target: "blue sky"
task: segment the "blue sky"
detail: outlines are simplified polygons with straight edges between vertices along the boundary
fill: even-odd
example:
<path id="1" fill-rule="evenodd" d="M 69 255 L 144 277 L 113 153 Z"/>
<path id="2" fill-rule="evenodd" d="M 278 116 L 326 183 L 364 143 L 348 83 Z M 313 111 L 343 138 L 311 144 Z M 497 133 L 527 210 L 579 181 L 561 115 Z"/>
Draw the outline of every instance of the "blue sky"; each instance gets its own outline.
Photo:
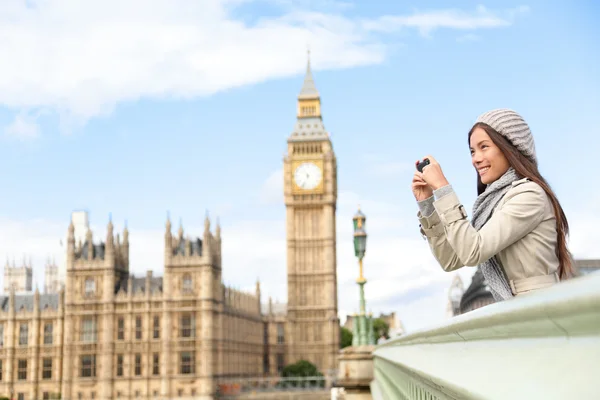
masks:
<path id="1" fill-rule="evenodd" d="M 259 276 L 267 294 L 285 301 L 285 226 L 281 176 L 283 154 L 295 120 L 296 97 L 301 87 L 306 60 L 306 47 L 310 46 L 315 81 L 322 96 L 324 123 L 331 134 L 339 165 L 338 248 L 340 314 L 357 309 L 356 264 L 351 251 L 351 218 L 359 202 L 369 219 L 368 255 L 365 261 L 369 302 L 375 312 L 397 311 L 407 328 L 415 329 L 443 319 L 445 292 L 453 276 L 440 271 L 418 233 L 415 205 L 409 187 L 414 160 L 430 153 L 435 156 L 468 209 L 475 198 L 474 173 L 470 164 L 466 135 L 477 115 L 491 108 L 510 107 L 523 114 L 534 132 L 541 171 L 556 191 L 574 230 L 571 245 L 577 257 L 600 257 L 596 245 L 600 192 L 596 186 L 600 96 L 598 26 L 600 7 L 592 2 L 468 2 L 361 2 L 265 0 L 155 1 L 154 6 L 140 8 L 141 2 L 91 1 L 77 8 L 61 0 L 39 2 L 10 1 L 0 6 L 0 59 L 13 60 L 0 67 L 0 157 L 5 195 L 0 198 L 0 256 L 20 259 L 24 253 L 32 256 L 41 286 L 43 262 L 49 254 L 61 258 L 58 242 L 64 235 L 73 209 L 88 209 L 96 235 L 104 235 L 109 212 L 120 229 L 126 219 L 132 236 L 132 268 L 136 274 L 162 270 L 162 236 L 167 212 L 191 234 L 200 234 L 205 213 L 220 217 L 224 240 L 224 278 L 228 284 L 248 289 Z M 473 270 L 461 271 L 466 284 Z"/>

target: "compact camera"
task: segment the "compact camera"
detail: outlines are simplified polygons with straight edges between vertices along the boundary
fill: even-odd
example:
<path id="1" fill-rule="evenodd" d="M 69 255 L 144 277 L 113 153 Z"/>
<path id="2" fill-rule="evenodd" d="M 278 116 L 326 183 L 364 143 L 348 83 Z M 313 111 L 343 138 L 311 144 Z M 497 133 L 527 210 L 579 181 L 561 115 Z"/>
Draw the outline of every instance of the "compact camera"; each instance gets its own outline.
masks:
<path id="1" fill-rule="evenodd" d="M 424 160 L 418 163 L 416 167 L 418 171 L 422 173 L 424 167 L 430 164 L 430 162 L 428 158 L 425 158 Z"/>

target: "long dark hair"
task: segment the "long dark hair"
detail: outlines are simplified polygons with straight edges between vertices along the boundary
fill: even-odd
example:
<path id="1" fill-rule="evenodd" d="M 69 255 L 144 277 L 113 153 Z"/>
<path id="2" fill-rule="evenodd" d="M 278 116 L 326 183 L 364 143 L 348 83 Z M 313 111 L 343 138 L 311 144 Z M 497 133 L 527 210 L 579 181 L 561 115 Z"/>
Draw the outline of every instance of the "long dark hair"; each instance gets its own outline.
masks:
<path id="1" fill-rule="evenodd" d="M 538 169 L 537 163 L 533 160 L 525 156 L 504 137 L 491 127 L 484 123 L 476 123 L 469 132 L 468 138 L 470 144 L 470 139 L 473 132 L 477 127 L 482 128 L 489 136 L 492 141 L 502 152 L 510 165 L 515 171 L 520 178 L 527 178 L 541 186 L 548 196 L 552 204 L 556 220 L 557 232 L 557 243 L 556 252 L 559 262 L 558 274 L 561 280 L 567 279 L 574 275 L 572 258 L 571 254 L 567 247 L 566 240 L 569 233 L 569 225 L 565 214 L 556 196 L 548 183 L 541 175 Z M 477 173 L 477 193 L 479 195 L 485 191 L 486 185 L 482 183 L 480 175 Z"/>

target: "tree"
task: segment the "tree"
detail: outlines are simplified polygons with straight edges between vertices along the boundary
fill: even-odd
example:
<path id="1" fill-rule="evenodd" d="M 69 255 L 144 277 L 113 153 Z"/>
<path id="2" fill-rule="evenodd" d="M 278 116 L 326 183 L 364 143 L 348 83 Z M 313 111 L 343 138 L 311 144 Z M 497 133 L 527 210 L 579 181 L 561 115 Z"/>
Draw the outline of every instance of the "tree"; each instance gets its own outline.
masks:
<path id="1" fill-rule="evenodd" d="M 384 320 L 380 318 L 378 318 L 373 321 L 373 328 L 376 338 L 383 336 L 387 339 L 389 339 L 389 324 Z"/>
<path id="2" fill-rule="evenodd" d="M 340 326 L 340 348 L 343 348 L 348 347 L 352 345 L 353 335 L 353 333 L 348 329 L 342 326 L 341 328 Z"/>
<path id="3" fill-rule="evenodd" d="M 300 360 L 294 364 L 290 364 L 284 367 L 280 374 L 283 379 L 278 384 L 278 386 L 287 387 L 308 386 L 313 387 L 317 386 L 324 387 L 324 383 L 323 374 L 319 372 L 317 366 L 306 360 Z M 318 378 L 309 380 L 299 379 L 300 378 L 305 378 L 307 377 Z"/>

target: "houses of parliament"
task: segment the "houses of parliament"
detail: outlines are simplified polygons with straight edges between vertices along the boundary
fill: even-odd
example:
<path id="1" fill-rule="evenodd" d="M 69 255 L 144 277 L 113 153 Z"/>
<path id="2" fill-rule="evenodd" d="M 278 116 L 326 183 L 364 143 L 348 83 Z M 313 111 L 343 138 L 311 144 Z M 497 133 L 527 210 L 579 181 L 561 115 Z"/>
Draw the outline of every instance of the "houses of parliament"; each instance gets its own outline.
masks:
<path id="1" fill-rule="evenodd" d="M 297 104 L 297 121 L 287 141 L 287 153 L 284 158 L 284 197 L 286 212 L 288 302 L 284 304 L 274 304 L 263 296 L 258 281 L 254 292 L 248 293 L 224 286 L 222 279 L 223 268 L 236 268 L 221 263 L 222 231 L 206 218 L 203 231 L 192 237 L 180 228 L 175 232 L 167 219 L 164 236 L 164 276 L 154 276 L 150 270 L 145 276 L 135 277 L 130 273 L 129 233 L 126 227 L 120 234 L 114 231 L 112 222 L 108 221 L 106 238 L 95 237 L 89 228 L 81 235 L 76 235 L 73 219 L 68 227 L 63 281 L 57 285 L 55 265 L 46 275 L 46 290 L 31 292 L 31 267 L 7 267 L 5 274 L 5 293 L 0 298 L 0 395 L 19 400 L 54 399 L 165 399 L 180 398 L 213 399 L 219 378 L 274 376 L 285 366 L 301 359 L 313 362 L 322 373 L 336 369 L 340 341 L 337 296 L 336 256 L 336 235 L 337 167 L 331 141 L 322 121 L 320 96 L 313 80 L 309 61 Z"/>

